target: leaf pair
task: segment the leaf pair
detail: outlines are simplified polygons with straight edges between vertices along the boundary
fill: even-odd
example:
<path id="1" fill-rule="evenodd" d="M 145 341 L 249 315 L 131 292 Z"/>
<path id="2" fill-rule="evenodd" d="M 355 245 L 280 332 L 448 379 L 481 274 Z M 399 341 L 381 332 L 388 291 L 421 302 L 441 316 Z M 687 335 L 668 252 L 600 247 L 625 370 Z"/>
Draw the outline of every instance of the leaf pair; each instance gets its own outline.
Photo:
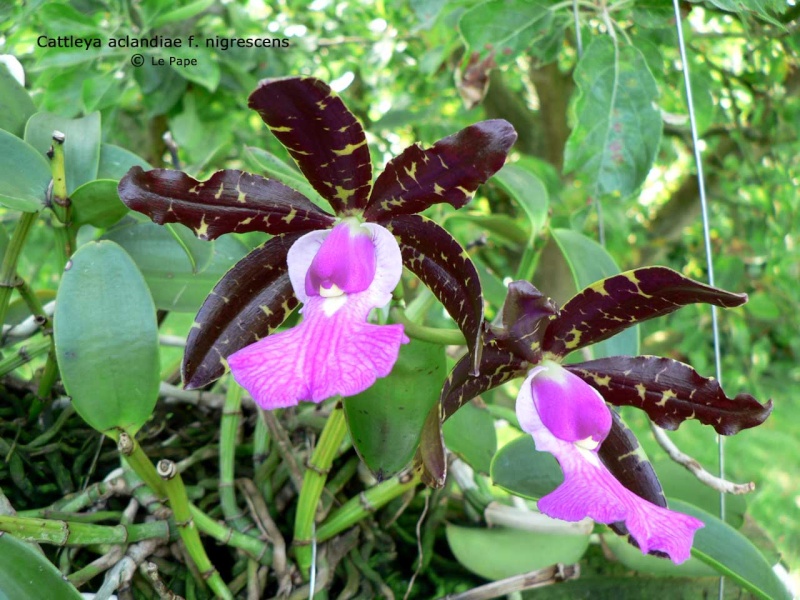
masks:
<path id="1" fill-rule="evenodd" d="M 505 120 L 491 120 L 472 125 L 426 149 L 414 144 L 390 162 L 372 185 L 372 168 L 366 137 L 359 122 L 325 83 L 314 78 L 289 78 L 264 81 L 250 97 L 249 106 L 259 112 L 265 123 L 290 153 L 308 182 L 333 208 L 334 216 L 319 208 L 299 192 L 279 182 L 236 170 L 220 171 L 202 183 L 179 171 L 132 169 L 120 183 L 119 194 L 126 205 L 145 214 L 158 224 L 178 222 L 190 227 L 201 239 L 213 239 L 224 233 L 262 231 L 276 235 L 239 262 L 219 282 L 201 308 L 189 337 L 183 365 L 184 384 L 189 388 L 202 387 L 224 373 L 226 356 L 274 331 L 297 305 L 287 274 L 286 255 L 293 242 L 306 232 L 332 227 L 337 217 L 357 216 L 387 228 L 398 240 L 405 266 L 417 275 L 445 306 L 467 338 L 474 366 L 479 360 L 483 322 L 483 303 L 478 274 L 467 254 L 445 229 L 417 214 L 436 203 L 446 202 L 458 208 L 467 203 L 475 190 L 502 166 L 517 134 Z"/>

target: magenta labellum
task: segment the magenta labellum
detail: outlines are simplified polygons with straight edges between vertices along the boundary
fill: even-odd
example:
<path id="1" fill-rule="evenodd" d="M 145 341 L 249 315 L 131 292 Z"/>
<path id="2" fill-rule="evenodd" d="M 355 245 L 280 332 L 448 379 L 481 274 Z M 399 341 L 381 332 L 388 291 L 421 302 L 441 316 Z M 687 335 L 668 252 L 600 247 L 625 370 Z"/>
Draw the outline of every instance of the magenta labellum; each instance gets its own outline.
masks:
<path id="1" fill-rule="evenodd" d="M 522 385 L 517 400 L 516 410 L 521 427 L 534 438 L 537 450 L 553 454 L 561 466 L 565 480 L 558 488 L 538 501 L 539 510 L 551 517 L 569 521 L 577 521 L 589 517 L 598 522 L 607 524 L 623 522 L 643 553 L 653 550 L 665 553 L 677 564 L 689 558 L 695 531 L 704 525 L 699 519 L 660 507 L 638 496 L 620 484 L 602 462 L 596 452 L 610 431 L 612 421 L 609 409 L 597 391 L 554 361 L 544 361 L 541 365 L 533 368 Z"/>

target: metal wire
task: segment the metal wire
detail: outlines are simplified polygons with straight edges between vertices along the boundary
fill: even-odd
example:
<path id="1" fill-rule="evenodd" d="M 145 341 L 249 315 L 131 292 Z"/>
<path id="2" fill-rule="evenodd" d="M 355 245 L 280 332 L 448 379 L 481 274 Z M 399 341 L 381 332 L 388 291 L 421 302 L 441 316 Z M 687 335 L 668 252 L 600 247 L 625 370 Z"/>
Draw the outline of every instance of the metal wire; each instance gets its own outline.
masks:
<path id="1" fill-rule="evenodd" d="M 583 56 L 582 34 L 581 33 L 579 17 L 578 0 L 573 0 L 573 12 L 574 22 L 576 33 L 576 39 L 577 51 L 579 59 Z"/>
<path id="2" fill-rule="evenodd" d="M 677 33 L 689 114 L 694 155 L 697 173 L 708 276 L 709 285 L 715 286 L 712 248 L 711 247 L 708 209 L 698 132 L 693 102 L 689 68 L 685 42 L 683 34 L 679 0 L 673 0 Z M 715 368 L 717 381 L 722 385 L 722 375 L 720 341 L 717 307 L 712 304 L 711 309 Z M 719 476 L 723 480 L 725 476 L 724 445 L 723 438 L 717 435 Z M 719 507 L 721 520 L 725 521 L 725 493 L 720 493 Z M 719 599 L 724 597 L 724 578 L 720 578 L 719 591 Z"/>

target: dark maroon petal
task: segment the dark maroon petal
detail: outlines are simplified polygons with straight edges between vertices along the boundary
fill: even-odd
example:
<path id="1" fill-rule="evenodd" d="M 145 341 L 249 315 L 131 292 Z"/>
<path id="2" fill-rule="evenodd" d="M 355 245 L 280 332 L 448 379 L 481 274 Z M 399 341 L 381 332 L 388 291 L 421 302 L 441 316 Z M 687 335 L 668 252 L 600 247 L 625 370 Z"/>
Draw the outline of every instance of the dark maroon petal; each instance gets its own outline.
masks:
<path id="1" fill-rule="evenodd" d="M 520 355 L 533 364 L 541 359 L 541 343 L 546 330 L 551 321 L 556 318 L 558 311 L 556 305 L 551 299 L 546 297 L 528 281 L 513 281 L 508 288 L 508 293 L 503 307 L 502 318 L 504 330 L 503 336 Z"/>
<path id="2" fill-rule="evenodd" d="M 199 182 L 181 171 L 162 169 L 144 171 L 140 166 L 133 166 L 119 183 L 118 190 L 121 199 L 130 208 L 146 215 L 159 224 L 178 222 L 191 228 L 200 239 L 213 239 L 223 234 L 261 231 L 273 234 L 327 228 L 335 219 L 311 203 L 305 196 L 278 182 L 237 170 L 218 171 L 205 182 Z"/>
<path id="3" fill-rule="evenodd" d="M 726 308 L 740 306 L 748 300 L 746 294 L 737 294 L 718 289 L 687 278 L 675 271 L 664 267 L 650 267 L 629 271 L 597 282 L 584 289 L 566 303 L 557 319 L 548 328 L 542 345 L 543 349 L 559 356 L 563 356 L 575 350 L 606 339 L 638 323 L 670 313 L 685 305 L 696 303 L 707 303 Z"/>
<path id="4" fill-rule="evenodd" d="M 236 351 L 259 340 L 276 329 L 298 304 L 290 283 L 287 270 L 286 256 L 291 246 L 303 234 L 293 233 L 274 237 L 248 254 L 223 276 L 209 295 L 200 309 L 188 337 L 182 369 L 184 385 L 188 389 L 201 387 L 220 377 L 227 367 L 226 358 Z"/>
<path id="5" fill-rule="evenodd" d="M 768 417 L 772 409 L 772 401 L 762 405 L 753 396 L 742 393 L 732 399 L 726 396 L 716 379 L 702 377 L 689 365 L 667 358 L 647 356 L 630 357 L 617 356 L 564 366 L 597 389 L 609 403 L 617 405 L 630 405 L 644 410 L 655 423 L 664 428 L 674 430 L 685 420 L 694 418 L 706 425 L 711 425 L 720 434 L 728 436 L 760 424 Z"/>
<path id="6" fill-rule="evenodd" d="M 474 191 L 503 166 L 507 155 L 517 136 L 511 124 L 501 118 L 477 123 L 439 141 L 426 151 L 416 144 L 408 148 L 389 162 L 376 180 L 365 214 L 367 220 L 381 220 L 393 215 L 418 213 L 436 203 L 447 202 L 457 208 L 464 206 L 471 198 Z"/>
<path id="7" fill-rule="evenodd" d="M 476 366 L 480 357 L 483 317 L 483 296 L 478 273 L 468 254 L 447 231 L 430 219 L 417 215 L 400 215 L 379 223 L 390 231 L 398 240 L 402 253 L 404 265 L 419 277 L 440 301 L 464 334 L 470 354 Z"/>
<path id="8" fill-rule="evenodd" d="M 372 180 L 371 158 L 362 126 L 344 104 L 325 83 L 314 77 L 273 79 L 262 82 L 249 98 L 249 107 L 257 111 L 271 131 L 286 148 L 310 183 L 333 207 L 337 214 L 363 209 L 366 204 Z"/>
<path id="9" fill-rule="evenodd" d="M 598 454 L 604 464 L 621 484 L 639 496 L 660 507 L 666 507 L 667 503 L 661 485 L 653 468 L 632 431 L 628 428 L 614 410 L 611 410 L 612 422 L 610 433 L 598 450 Z M 611 524 L 612 529 L 620 535 L 627 535 L 628 531 L 623 522 Z M 629 542 L 636 545 L 630 538 Z"/>
<path id="10" fill-rule="evenodd" d="M 517 356 L 506 340 L 495 338 L 493 334 L 487 332 L 480 364 L 480 374 L 476 376 L 471 375 L 472 363 L 469 356 L 463 357 L 453 368 L 444 384 L 439 401 L 433 408 L 426 421 L 422 431 L 420 446 L 414 462 L 423 469 L 422 480 L 429 486 L 442 487 L 446 474 L 445 449 L 441 429 L 442 423 L 473 398 L 516 377 L 523 376 L 530 367 L 524 360 Z"/>

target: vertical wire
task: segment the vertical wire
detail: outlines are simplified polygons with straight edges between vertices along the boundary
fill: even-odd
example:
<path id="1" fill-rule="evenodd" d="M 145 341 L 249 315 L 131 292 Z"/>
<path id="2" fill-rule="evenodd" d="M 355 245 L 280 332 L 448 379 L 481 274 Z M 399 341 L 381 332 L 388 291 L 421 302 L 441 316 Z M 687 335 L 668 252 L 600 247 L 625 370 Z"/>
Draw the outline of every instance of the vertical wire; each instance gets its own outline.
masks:
<path id="1" fill-rule="evenodd" d="M 576 32 L 576 39 L 577 51 L 579 59 L 582 57 L 583 53 L 582 36 L 580 26 L 579 15 L 578 0 L 574 0 L 572 5 L 573 9 L 574 24 Z"/>
<path id="2" fill-rule="evenodd" d="M 309 585 L 309 600 L 312 600 L 315 595 L 317 563 L 317 544 L 315 523 L 312 523 L 312 552 Z"/>
<path id="3" fill-rule="evenodd" d="M 712 248 L 711 247 L 708 208 L 697 125 L 694 110 L 689 68 L 685 42 L 683 34 L 679 0 L 673 0 L 677 33 L 689 114 L 694 155 L 697 173 L 708 276 L 709 285 L 715 286 Z M 711 305 L 715 368 L 717 381 L 722 387 L 722 374 L 719 327 L 717 311 L 717 306 Z M 722 480 L 725 476 L 724 445 L 722 436 L 717 434 L 719 475 Z M 719 510 L 721 520 L 725 521 L 725 493 L 720 492 Z M 724 596 L 724 578 L 720 578 L 719 591 L 719 599 Z"/>

